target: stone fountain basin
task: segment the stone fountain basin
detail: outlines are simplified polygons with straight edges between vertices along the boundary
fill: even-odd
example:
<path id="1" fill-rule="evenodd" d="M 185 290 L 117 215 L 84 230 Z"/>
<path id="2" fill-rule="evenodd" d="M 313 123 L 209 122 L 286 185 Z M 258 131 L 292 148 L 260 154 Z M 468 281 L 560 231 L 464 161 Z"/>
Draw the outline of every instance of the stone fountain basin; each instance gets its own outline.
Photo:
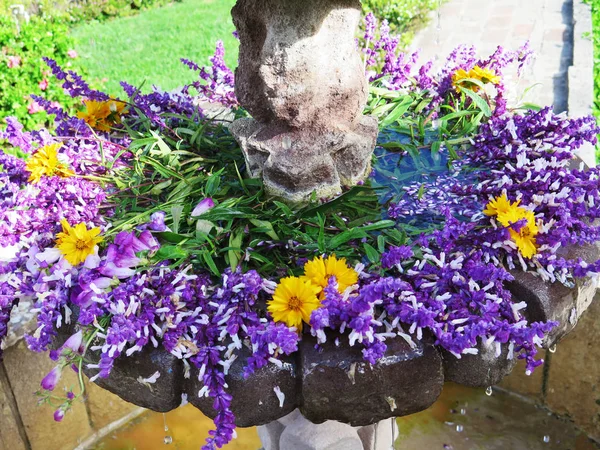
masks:
<path id="1" fill-rule="evenodd" d="M 427 409 L 438 399 L 446 380 L 473 387 L 485 387 L 497 384 L 513 370 L 516 359 L 507 359 L 508 349 L 504 345 L 501 357 L 495 358 L 495 346 L 486 347 L 480 342 L 478 355 L 466 355 L 459 359 L 435 345 L 426 337 L 412 346 L 401 337 L 386 340 L 388 351 L 375 366 L 365 362 L 360 347 L 349 347 L 346 339 L 339 339 L 340 344 L 336 347 L 336 335 L 332 332 L 324 345 L 318 346 L 314 337 L 305 333 L 296 354 L 281 358 L 282 365 L 269 364 L 245 379 L 242 373 L 251 351 L 244 346 L 225 378 L 233 399 L 231 407 L 239 427 L 261 426 L 281 418 L 298 408 L 306 418 L 315 423 L 333 420 L 356 426 L 366 426 L 388 418 L 408 415 Z M 160 347 L 145 349 L 128 357 L 118 357 L 109 378 L 96 380 L 97 385 L 136 405 L 158 412 L 167 412 L 180 406 L 185 398 L 209 417 L 216 417 L 212 398 L 197 396 L 204 384 L 198 378 L 198 370 L 193 366 L 186 379 L 183 362 Z M 558 283 L 547 283 L 530 273 L 514 272 L 515 280 L 508 285 L 515 302 L 526 301 L 525 315 L 530 322 L 557 321 L 561 323 L 545 338 L 544 347 L 551 347 L 572 330 L 593 299 L 598 283 L 597 278 L 578 279 L 572 289 Z M 568 257 L 594 261 L 600 258 L 600 247 L 591 245 L 569 250 Z M 142 382 L 158 371 L 160 376 L 153 385 Z M 59 340 L 66 339 L 73 330 L 59 329 Z M 95 375 L 95 370 L 83 369 L 87 376 Z M 92 354 L 92 360 L 99 356 Z"/>

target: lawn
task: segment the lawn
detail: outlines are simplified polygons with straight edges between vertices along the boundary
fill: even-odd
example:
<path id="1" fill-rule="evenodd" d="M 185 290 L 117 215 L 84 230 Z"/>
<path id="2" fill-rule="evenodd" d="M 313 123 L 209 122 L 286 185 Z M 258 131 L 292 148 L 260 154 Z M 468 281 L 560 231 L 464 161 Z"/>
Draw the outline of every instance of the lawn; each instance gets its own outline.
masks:
<path id="1" fill-rule="evenodd" d="M 103 82 L 108 92 L 115 94 L 121 94 L 119 83 L 122 79 L 138 86 L 145 82 L 145 91 L 152 85 L 156 85 L 165 90 L 174 89 L 194 80 L 194 74 L 178 60 L 183 57 L 190 59 L 202 65 L 208 62 L 208 58 L 214 53 L 216 40 L 221 39 L 225 42 L 227 63 L 232 67 L 236 66 L 238 42 L 232 35 L 234 27 L 229 13 L 236 0 L 185 0 L 159 8 L 145 11 L 135 16 L 119 18 L 105 23 L 94 22 L 77 26 L 72 32 L 80 58 L 79 64 L 87 70 L 90 80 L 94 83 Z"/>

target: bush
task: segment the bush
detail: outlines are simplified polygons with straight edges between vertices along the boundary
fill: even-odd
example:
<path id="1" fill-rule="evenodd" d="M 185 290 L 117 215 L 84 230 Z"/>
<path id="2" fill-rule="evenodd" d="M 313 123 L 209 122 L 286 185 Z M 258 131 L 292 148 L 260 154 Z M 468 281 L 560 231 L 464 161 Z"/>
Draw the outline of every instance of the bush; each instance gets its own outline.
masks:
<path id="1" fill-rule="evenodd" d="M 402 42 L 405 46 L 411 41 L 416 30 L 428 22 L 428 16 L 429 12 L 437 8 L 440 4 L 440 0 L 362 0 L 363 10 L 367 13 L 372 12 L 379 19 L 388 21 L 392 31 L 401 36 Z"/>
<path id="2" fill-rule="evenodd" d="M 61 18 L 73 23 L 77 22 L 93 20 L 104 20 L 112 18 L 131 15 L 142 9 L 164 5 L 171 2 L 173 0 L 23 0 L 18 3 L 23 5 L 27 14 L 33 16 Z M 0 0 L 0 15 L 11 15 L 11 6 L 15 4 L 15 0 Z"/>
<path id="3" fill-rule="evenodd" d="M 594 47 L 594 82 L 595 86 L 594 91 L 595 91 L 594 112 L 595 116 L 600 120 L 600 3 L 596 1 L 587 0 L 586 3 L 590 4 L 592 9 L 593 35 L 589 38 L 593 39 Z M 597 147 L 596 158 L 599 163 L 600 161 L 600 146 Z"/>
<path id="4" fill-rule="evenodd" d="M 69 56 L 69 51 L 73 49 L 72 42 L 67 34 L 68 25 L 60 19 L 44 19 L 33 16 L 29 22 L 21 24 L 20 34 L 11 18 L 0 16 L 0 120 L 9 115 L 16 116 L 27 128 L 48 123 L 48 115 L 30 98 L 31 93 L 59 103 L 68 109 L 75 101 L 65 94 L 52 77 L 50 72 L 42 57 L 50 57 L 65 65 L 70 66 L 72 60 Z"/>

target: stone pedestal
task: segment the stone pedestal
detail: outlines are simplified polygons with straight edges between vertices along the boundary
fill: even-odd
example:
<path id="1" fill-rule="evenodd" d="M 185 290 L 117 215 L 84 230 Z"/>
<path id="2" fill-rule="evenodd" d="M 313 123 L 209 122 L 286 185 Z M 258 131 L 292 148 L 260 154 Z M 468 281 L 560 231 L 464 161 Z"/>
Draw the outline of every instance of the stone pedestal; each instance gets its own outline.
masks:
<path id="1" fill-rule="evenodd" d="M 258 427 L 258 433 L 263 445 L 264 450 L 388 450 L 393 449 L 393 442 L 397 434 L 397 427 L 395 419 L 387 419 L 375 424 L 363 427 L 355 427 L 335 421 L 327 421 L 318 425 L 308 421 L 298 409 L 290 414 L 267 425 Z"/>
<path id="2" fill-rule="evenodd" d="M 355 35 L 361 12 L 359 0 L 239 0 L 231 12 L 240 37 L 239 65 L 236 71 L 236 94 L 241 104 L 253 117 L 235 121 L 230 129 L 244 152 L 250 177 L 263 177 L 266 190 L 271 194 L 292 203 L 305 201 L 314 195 L 317 199 L 338 195 L 343 187 L 350 187 L 362 181 L 370 172 L 370 163 L 378 131 L 377 119 L 361 115 L 369 92 L 361 58 L 356 46 Z"/>

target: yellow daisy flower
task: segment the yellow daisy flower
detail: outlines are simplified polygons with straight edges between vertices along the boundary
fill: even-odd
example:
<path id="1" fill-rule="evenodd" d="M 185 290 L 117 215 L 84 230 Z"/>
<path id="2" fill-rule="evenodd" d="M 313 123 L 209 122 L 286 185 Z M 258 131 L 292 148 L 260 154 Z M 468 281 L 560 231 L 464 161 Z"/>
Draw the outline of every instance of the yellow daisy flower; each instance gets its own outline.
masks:
<path id="1" fill-rule="evenodd" d="M 480 81 L 485 84 L 491 83 L 494 84 L 498 84 L 501 79 L 493 70 L 481 68 L 480 66 L 476 66 L 467 72 L 465 69 L 459 69 L 452 75 L 452 83 L 455 88 L 456 92 L 461 92 L 461 88 L 466 88 L 471 90 L 474 92 L 479 92 L 480 86 L 467 79 L 475 79 Z"/>
<path id="2" fill-rule="evenodd" d="M 127 113 L 126 106 L 124 102 L 111 98 L 110 100 L 101 102 L 90 100 L 84 100 L 85 111 L 80 111 L 77 113 L 77 117 L 83 120 L 93 128 L 100 131 L 109 132 L 112 127 L 121 123 L 121 116 Z"/>
<path id="3" fill-rule="evenodd" d="M 103 237 L 97 235 L 102 231 L 98 228 L 93 228 L 88 230 L 85 223 L 80 223 L 73 227 L 70 226 L 66 219 L 62 219 L 61 224 L 64 230 L 57 234 L 56 246 L 64 257 L 71 265 L 76 266 L 84 262 L 88 256 L 94 253 L 96 245 L 103 241 Z"/>
<path id="4" fill-rule="evenodd" d="M 491 83 L 497 85 L 501 81 L 501 77 L 497 75 L 493 70 L 489 69 L 485 69 L 478 66 L 475 66 L 471 71 L 472 76 L 469 78 L 475 78 L 481 80 L 484 84 Z"/>
<path id="5" fill-rule="evenodd" d="M 305 273 L 305 278 L 309 280 L 312 284 L 317 286 L 322 290 L 327 286 L 331 277 L 335 276 L 338 286 L 339 293 L 343 293 L 349 286 L 355 285 L 358 281 L 358 275 L 356 271 L 348 266 L 345 258 L 337 259 L 335 255 L 331 255 L 326 259 L 320 257 L 306 263 L 304 267 Z M 323 291 L 320 296 L 323 297 Z"/>
<path id="6" fill-rule="evenodd" d="M 106 120 L 111 113 L 108 102 L 101 102 L 90 100 L 84 100 L 85 110 L 77 112 L 77 118 L 84 120 L 88 125 L 97 130 L 106 132 L 110 131 L 110 126 Z"/>
<path id="7" fill-rule="evenodd" d="M 504 226 L 508 226 L 507 220 L 509 220 L 515 213 L 517 208 L 520 203 L 520 199 L 515 202 L 510 202 L 505 192 L 502 195 L 498 197 L 492 198 L 483 211 L 485 215 L 490 216 L 497 216 L 498 221 Z"/>
<path id="8" fill-rule="evenodd" d="M 320 288 L 298 277 L 289 277 L 281 280 L 274 292 L 272 300 L 268 302 L 267 309 L 272 316 L 275 322 L 282 322 L 291 327 L 296 327 L 299 332 L 302 328 L 302 322 L 309 323 L 312 311 L 320 307 L 320 302 L 316 295 L 320 292 Z"/>
<path id="9" fill-rule="evenodd" d="M 30 157 L 26 160 L 26 170 L 31 173 L 28 181 L 32 183 L 37 183 L 41 180 L 42 176 L 50 177 L 53 176 L 59 176 L 65 178 L 73 176 L 74 172 L 69 169 L 66 165 L 58 160 L 58 150 L 62 144 L 58 143 L 56 144 L 51 144 L 40 148 Z"/>
<path id="10" fill-rule="evenodd" d="M 535 217 L 532 211 L 522 208 L 518 208 L 520 216 L 513 223 L 517 222 L 520 220 L 526 219 L 526 223 L 518 232 L 511 228 L 509 231 L 512 239 L 515 243 L 522 256 L 526 258 L 532 258 L 537 252 L 536 236 L 539 232 L 539 229 L 536 223 Z"/>

